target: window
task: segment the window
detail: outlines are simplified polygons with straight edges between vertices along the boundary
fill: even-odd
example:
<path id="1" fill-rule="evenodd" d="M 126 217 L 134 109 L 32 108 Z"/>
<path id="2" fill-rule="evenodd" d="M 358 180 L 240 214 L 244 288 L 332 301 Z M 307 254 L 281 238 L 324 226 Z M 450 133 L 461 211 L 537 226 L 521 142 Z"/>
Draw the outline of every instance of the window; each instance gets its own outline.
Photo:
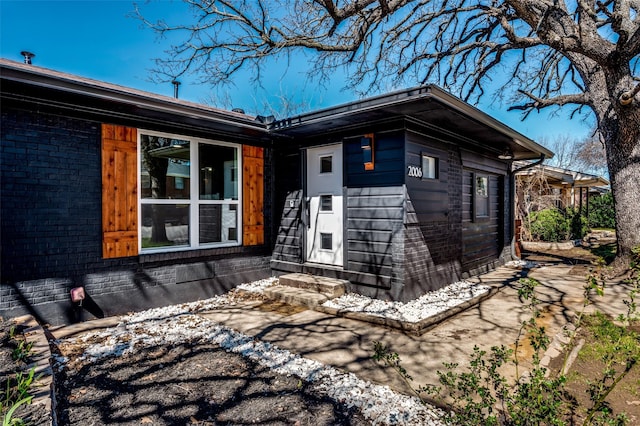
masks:
<path id="1" fill-rule="evenodd" d="M 326 156 L 321 156 L 320 159 L 320 173 L 322 174 L 327 173 L 331 173 L 332 171 L 332 157 L 333 156 L 330 155 Z"/>
<path id="2" fill-rule="evenodd" d="M 323 250 L 332 250 L 332 234 L 330 233 L 322 233 L 320 234 L 321 238 L 321 247 L 319 247 Z"/>
<path id="3" fill-rule="evenodd" d="M 489 203 L 489 178 L 485 175 L 474 174 L 473 176 L 474 180 L 473 185 L 474 207 L 474 221 L 480 218 L 487 218 L 490 216 Z"/>
<path id="4" fill-rule="evenodd" d="M 140 180 L 140 236 L 142 251 L 165 250 L 169 248 L 194 248 L 238 244 L 239 210 L 239 183 L 237 177 L 239 162 L 239 146 L 205 140 L 145 132 L 139 132 Z"/>
<path id="5" fill-rule="evenodd" d="M 422 157 L 422 179 L 438 179 L 439 175 L 438 170 L 438 158 L 434 157 L 423 154 Z"/>
<path id="6" fill-rule="evenodd" d="M 332 207 L 332 195 L 321 195 L 320 198 L 320 211 L 325 212 L 330 212 L 333 210 Z"/>

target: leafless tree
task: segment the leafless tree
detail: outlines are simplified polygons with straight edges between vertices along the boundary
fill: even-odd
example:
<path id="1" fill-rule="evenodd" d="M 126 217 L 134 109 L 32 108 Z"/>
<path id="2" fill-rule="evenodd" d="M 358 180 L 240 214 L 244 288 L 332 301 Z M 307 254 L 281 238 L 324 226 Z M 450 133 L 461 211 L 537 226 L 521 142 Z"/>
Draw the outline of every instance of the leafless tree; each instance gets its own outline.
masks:
<path id="1" fill-rule="evenodd" d="M 582 139 L 574 139 L 567 135 L 550 140 L 543 139 L 539 142 L 550 148 L 555 154 L 553 158 L 546 163 L 550 165 L 565 169 L 603 176 L 607 176 L 607 164 L 605 147 L 596 131 L 592 135 Z"/>
<path id="2" fill-rule="evenodd" d="M 366 91 L 377 90 L 388 84 L 409 84 L 436 82 L 472 103 L 482 96 L 510 93 L 511 109 L 522 111 L 525 118 L 533 111 L 551 107 L 570 107 L 574 112 L 589 111 L 595 115 L 598 131 L 604 141 L 616 208 L 619 254 L 628 256 L 633 246 L 640 245 L 640 209 L 638 205 L 640 182 L 640 83 L 638 73 L 640 45 L 640 0 L 349 0 L 185 0 L 194 12 L 194 21 L 175 25 L 164 22 L 145 22 L 161 35 L 171 32 L 184 34 L 184 41 L 171 49 L 167 58 L 158 62 L 158 70 L 172 79 L 195 70 L 215 84 L 227 81 L 240 69 L 252 70 L 255 78 L 260 80 L 267 57 L 285 61 L 299 50 L 317 51 L 311 72 L 317 77 L 326 76 L 339 66 L 349 66 L 351 79 L 348 84 Z"/>
<path id="3" fill-rule="evenodd" d="M 515 181 L 516 185 L 515 197 L 516 211 L 516 219 L 521 220 L 520 236 L 522 241 L 533 241 L 531 230 L 532 213 L 538 211 L 558 207 L 562 200 L 560 194 L 555 192 L 549 185 L 544 169 L 540 168 L 533 168 L 524 173 L 517 176 Z"/>
<path id="4" fill-rule="evenodd" d="M 582 141 L 573 138 L 568 135 L 563 135 L 553 139 L 541 138 L 538 142 L 550 149 L 554 152 L 554 157 L 546 162 L 548 164 L 557 167 L 565 169 L 577 170 L 577 158 L 579 150 L 578 148 Z"/>
<path id="5" fill-rule="evenodd" d="M 576 148 L 576 162 L 579 166 L 580 170 L 598 175 L 606 175 L 607 171 L 607 161 L 605 145 L 597 133 L 596 135 L 583 140 L 578 143 Z"/>

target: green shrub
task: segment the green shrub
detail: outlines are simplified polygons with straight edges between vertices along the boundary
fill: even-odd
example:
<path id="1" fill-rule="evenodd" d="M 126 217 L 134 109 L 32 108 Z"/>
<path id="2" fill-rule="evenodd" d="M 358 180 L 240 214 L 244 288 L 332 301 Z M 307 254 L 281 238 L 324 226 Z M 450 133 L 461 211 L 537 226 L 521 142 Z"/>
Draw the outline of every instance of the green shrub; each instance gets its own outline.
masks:
<path id="1" fill-rule="evenodd" d="M 534 241 L 541 241 L 556 242 L 568 240 L 570 237 L 570 223 L 560 210 L 556 209 L 547 209 L 530 213 L 530 230 L 531 236 Z"/>
<path id="2" fill-rule="evenodd" d="M 570 224 L 570 239 L 582 239 L 589 231 L 589 226 L 587 218 L 578 212 L 580 211 L 570 207 L 566 211 L 566 217 Z"/>
<path id="3" fill-rule="evenodd" d="M 589 201 L 589 215 L 588 219 L 590 228 L 615 228 L 615 213 L 614 209 L 613 196 L 611 192 L 597 196 L 591 197 Z"/>

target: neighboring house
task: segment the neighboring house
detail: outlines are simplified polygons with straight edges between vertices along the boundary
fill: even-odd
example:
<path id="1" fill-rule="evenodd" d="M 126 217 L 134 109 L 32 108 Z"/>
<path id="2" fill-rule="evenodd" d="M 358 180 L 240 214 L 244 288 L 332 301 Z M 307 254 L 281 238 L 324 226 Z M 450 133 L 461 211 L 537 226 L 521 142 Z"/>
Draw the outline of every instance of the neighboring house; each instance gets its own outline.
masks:
<path id="1" fill-rule="evenodd" d="M 532 165 L 532 163 L 521 161 L 515 161 L 513 165 L 516 177 L 516 201 L 517 219 L 523 219 L 532 210 L 538 210 L 548 207 L 555 207 L 563 209 L 571 207 L 588 215 L 590 195 L 596 195 L 608 190 L 609 181 L 600 176 L 542 164 Z M 524 170 L 516 171 L 523 168 Z"/>
<path id="2" fill-rule="evenodd" d="M 81 308 L 97 316 L 209 297 L 246 281 L 292 270 L 349 279 L 350 290 L 373 296 L 406 301 L 463 277 L 495 266 L 510 258 L 513 229 L 513 178 L 510 159 L 523 160 L 552 156 L 551 152 L 471 106 L 433 86 L 410 89 L 278 121 L 213 108 L 7 60 L 0 60 L 2 124 L 1 129 L 1 260 L 0 315 L 12 316 L 28 312 L 49 323 L 72 322 L 87 317 L 70 301 L 69 290 L 84 286 L 87 296 Z"/>

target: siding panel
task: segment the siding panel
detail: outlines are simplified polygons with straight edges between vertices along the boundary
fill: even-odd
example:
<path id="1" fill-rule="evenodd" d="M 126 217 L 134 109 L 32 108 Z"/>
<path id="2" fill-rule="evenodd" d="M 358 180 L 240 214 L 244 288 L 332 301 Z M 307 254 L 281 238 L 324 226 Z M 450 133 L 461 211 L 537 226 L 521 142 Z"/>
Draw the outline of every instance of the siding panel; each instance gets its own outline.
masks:
<path id="1" fill-rule="evenodd" d="M 469 270 L 475 267 L 495 260 L 500 256 L 503 237 L 501 226 L 503 220 L 502 201 L 503 194 L 501 188 L 501 184 L 504 178 L 502 176 L 492 175 L 482 172 L 489 177 L 489 195 L 490 213 L 489 218 L 481 218 L 473 223 L 473 196 L 472 192 L 474 172 L 470 170 L 463 170 L 463 228 L 462 232 L 463 238 L 463 269 Z"/>
<path id="2" fill-rule="evenodd" d="M 394 260 L 393 255 L 394 247 L 393 243 L 394 235 L 398 234 L 403 229 L 404 205 L 404 188 L 400 186 L 389 187 L 347 188 L 347 219 L 346 223 L 347 247 L 347 270 L 355 272 L 372 274 L 387 278 L 380 280 L 381 286 L 388 288 L 387 282 L 393 275 Z"/>

